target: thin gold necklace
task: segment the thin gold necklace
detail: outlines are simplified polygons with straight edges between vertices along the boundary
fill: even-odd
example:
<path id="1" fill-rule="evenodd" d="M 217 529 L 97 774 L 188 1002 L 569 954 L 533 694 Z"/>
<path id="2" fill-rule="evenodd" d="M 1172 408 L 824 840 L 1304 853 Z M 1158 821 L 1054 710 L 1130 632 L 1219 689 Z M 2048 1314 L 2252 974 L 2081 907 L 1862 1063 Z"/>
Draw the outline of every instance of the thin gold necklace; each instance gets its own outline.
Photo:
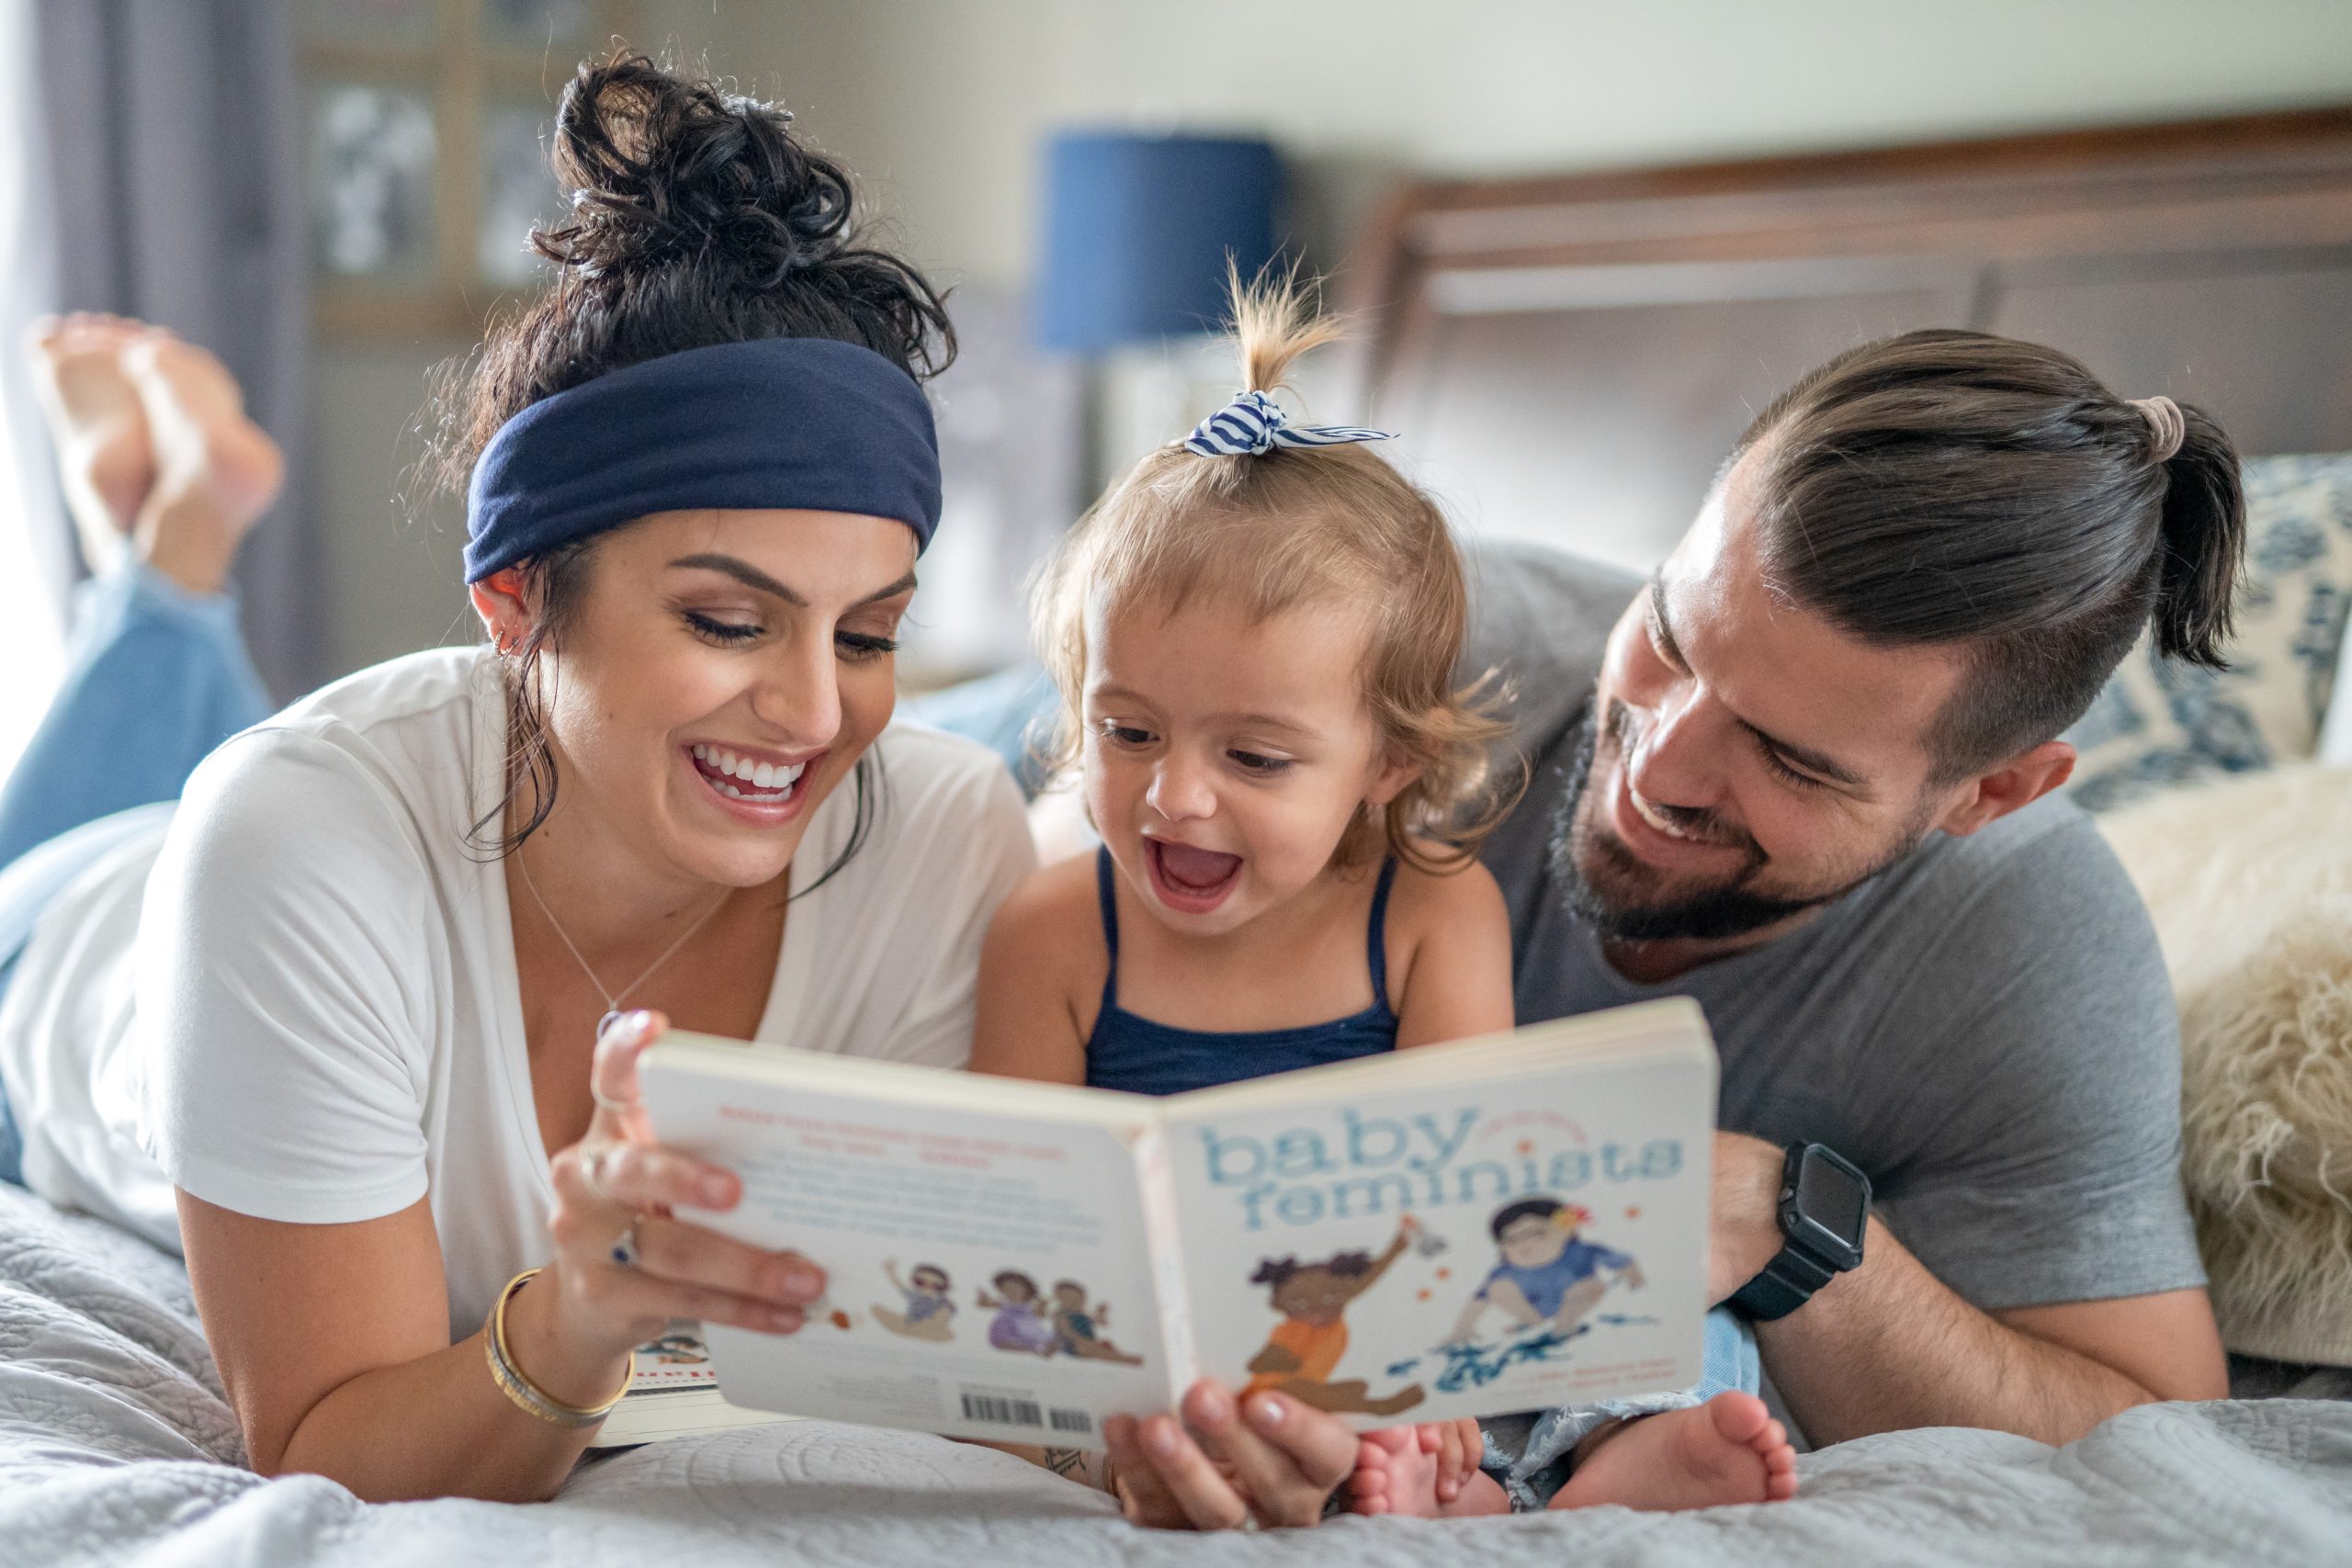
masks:
<path id="1" fill-rule="evenodd" d="M 717 902 L 674 940 L 639 976 L 617 993 L 608 991 L 537 888 L 523 850 L 519 847 L 514 853 L 527 889 L 537 906 L 605 1003 L 607 1010 L 599 1021 L 595 1033 L 599 1039 L 619 1014 L 622 1002 L 675 954 L 729 900 L 724 892 Z"/>

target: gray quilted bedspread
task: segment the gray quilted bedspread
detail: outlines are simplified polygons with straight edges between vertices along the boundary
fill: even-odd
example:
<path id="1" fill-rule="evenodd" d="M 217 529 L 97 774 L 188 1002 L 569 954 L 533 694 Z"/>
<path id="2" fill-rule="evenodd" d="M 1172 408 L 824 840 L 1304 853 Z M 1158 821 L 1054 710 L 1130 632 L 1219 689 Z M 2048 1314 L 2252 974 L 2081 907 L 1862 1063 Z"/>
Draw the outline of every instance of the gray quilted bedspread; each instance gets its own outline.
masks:
<path id="1" fill-rule="evenodd" d="M 1948 1565 L 2352 1564 L 2352 1403 L 2286 1399 L 2135 1409 L 2064 1450 L 1997 1434 L 1945 1429 L 1878 1438 L 1806 1456 L 1796 1502 L 1676 1515 L 1639 1515 L 1613 1508 L 1458 1524 L 1343 1518 L 1311 1533 L 1188 1537 L 1136 1531 L 1102 1499 L 994 1452 L 901 1434 L 809 1422 L 633 1450 L 584 1466 L 553 1504 L 526 1506 L 462 1502 L 371 1506 L 316 1476 L 265 1481 L 240 1468 L 241 1449 L 176 1261 L 96 1221 L 59 1213 L 16 1188 L 0 1185 L 0 1564 L 415 1563 L 422 1568 L 509 1568 L 523 1562 L 707 1568 L 905 1564 L 934 1568 L 1184 1563 L 1480 1564 Z"/>

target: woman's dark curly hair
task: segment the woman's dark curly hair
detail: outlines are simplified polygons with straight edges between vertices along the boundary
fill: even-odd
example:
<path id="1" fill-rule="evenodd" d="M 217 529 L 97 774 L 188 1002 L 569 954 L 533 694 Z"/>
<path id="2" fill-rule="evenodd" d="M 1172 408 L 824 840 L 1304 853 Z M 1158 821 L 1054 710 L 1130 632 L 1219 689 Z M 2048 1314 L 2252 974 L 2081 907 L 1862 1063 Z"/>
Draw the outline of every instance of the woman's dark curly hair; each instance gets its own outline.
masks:
<path id="1" fill-rule="evenodd" d="M 825 338 L 862 344 L 925 380 L 951 363 L 956 344 L 941 295 L 906 261 L 864 242 L 848 173 L 795 138 L 784 108 L 725 92 L 709 79 L 628 52 L 580 67 L 560 97 L 552 164 L 571 207 L 567 222 L 531 234 L 532 247 L 554 265 L 546 291 L 493 322 L 475 353 L 441 369 L 428 417 L 426 474 L 440 490 L 462 495 L 485 445 L 506 422 L 532 403 L 614 370 L 691 348 L 774 337 Z M 525 592 L 535 610 L 533 629 L 507 666 L 513 741 L 506 797 L 474 825 L 475 840 L 501 854 L 516 850 L 553 808 L 558 782 L 547 735 L 538 660 L 576 612 L 596 536 L 561 546 L 522 564 Z M 836 869 L 864 839 L 879 785 L 870 753 L 856 768 L 856 827 Z M 531 806 L 519 828 L 505 829 L 508 808 L 527 786 Z"/>

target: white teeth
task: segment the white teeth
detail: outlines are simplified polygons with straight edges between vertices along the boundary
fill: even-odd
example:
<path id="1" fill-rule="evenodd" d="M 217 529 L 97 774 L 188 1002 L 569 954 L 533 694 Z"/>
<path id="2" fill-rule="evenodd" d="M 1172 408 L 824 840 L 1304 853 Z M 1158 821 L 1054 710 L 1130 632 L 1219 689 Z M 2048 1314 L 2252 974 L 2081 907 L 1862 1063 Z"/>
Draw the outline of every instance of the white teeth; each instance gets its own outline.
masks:
<path id="1" fill-rule="evenodd" d="M 1628 795 L 1638 816 L 1647 824 L 1661 832 L 1679 840 L 1687 840 L 1690 835 L 1661 817 L 1640 797 L 1638 794 L 1629 789 Z"/>
<path id="2" fill-rule="evenodd" d="M 776 764 L 737 754 L 723 747 L 699 741 L 689 748 L 694 758 L 713 772 L 737 784 L 712 780 L 713 787 L 730 798 L 753 799 L 768 804 L 790 800 L 795 784 L 806 771 L 808 763 Z"/>

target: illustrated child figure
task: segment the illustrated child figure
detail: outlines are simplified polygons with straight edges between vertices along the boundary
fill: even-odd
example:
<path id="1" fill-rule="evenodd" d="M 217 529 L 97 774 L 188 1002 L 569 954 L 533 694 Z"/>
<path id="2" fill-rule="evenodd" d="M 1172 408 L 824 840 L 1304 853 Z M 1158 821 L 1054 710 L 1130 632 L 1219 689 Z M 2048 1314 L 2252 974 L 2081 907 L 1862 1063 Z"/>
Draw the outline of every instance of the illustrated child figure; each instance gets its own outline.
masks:
<path id="1" fill-rule="evenodd" d="M 1489 766 L 1508 729 L 1456 682 L 1468 611 L 1464 565 L 1441 509 L 1375 451 L 1381 432 L 1294 424 L 1272 396 L 1301 355 L 1340 335 L 1286 279 L 1236 288 L 1235 320 L 1246 390 L 1187 437 L 1147 456 L 1065 536 L 1039 581 L 1034 604 L 1040 650 L 1063 699 L 1059 760 L 1102 841 L 1099 852 L 1046 866 L 1012 892 L 983 945 L 972 1067 L 1005 1076 L 1165 1094 L 1508 1029 L 1514 1023 L 1510 921 L 1498 887 L 1476 853 L 1514 802 L 1520 770 Z M 1769 1465 L 1792 1463 L 1782 1438 L 1765 1439 L 1761 1402 L 1739 1393 L 1758 1427 L 1721 1435 L 1708 1415 L 1682 1411 L 1630 1423 L 1610 1441 L 1662 1472 L 1700 1453 L 1716 1501 L 1764 1501 Z M 1474 1426 L 1450 1424 L 1451 1443 L 1408 1431 L 1395 1454 L 1367 1443 L 1357 1498 L 1372 1509 L 1451 1506 L 1480 1450 Z M 1686 1506 L 1691 1487 L 1645 1491 L 1628 1482 L 1611 1500 L 1649 1506 Z"/>
<path id="2" fill-rule="evenodd" d="M 1364 1251 L 1342 1253 L 1318 1263 L 1302 1265 L 1294 1258 L 1264 1260 L 1250 1281 L 1270 1286 L 1272 1304 L 1284 1318 L 1247 1367 L 1252 1375 L 1241 1396 L 1275 1389 L 1317 1408 L 1336 1413 L 1359 1412 L 1383 1416 L 1396 1415 L 1420 1402 L 1424 1393 L 1417 1383 L 1380 1398 L 1373 1398 L 1363 1379 L 1331 1382 L 1329 1377 L 1347 1349 L 1348 1333 L 1343 1316 L 1346 1307 L 1379 1280 L 1410 1243 L 1414 1223 L 1408 1218 L 1386 1250 L 1376 1260 Z"/>
<path id="3" fill-rule="evenodd" d="M 1007 1269 L 993 1277 L 994 1297 L 986 1289 L 978 1292 L 977 1305 L 997 1313 L 989 1328 L 989 1343 L 998 1349 L 1051 1356 L 1059 1345 L 1056 1330 L 1035 1281 L 1027 1274 Z"/>
<path id="4" fill-rule="evenodd" d="M 1547 1324 L 1560 1335 L 1569 1334 L 1601 1298 L 1611 1280 L 1602 1278 L 1604 1269 L 1630 1288 L 1639 1289 L 1644 1280 L 1637 1264 L 1627 1255 L 1581 1240 L 1577 1230 L 1591 1220 L 1589 1210 L 1544 1197 L 1517 1201 L 1496 1212 L 1489 1228 L 1500 1252 L 1500 1259 L 1466 1306 L 1452 1335 L 1453 1342 L 1468 1342 L 1489 1307 L 1499 1310 L 1518 1330 Z"/>
<path id="5" fill-rule="evenodd" d="M 1101 1336 L 1100 1329 L 1107 1327 L 1108 1303 L 1097 1303 L 1090 1308 L 1086 1288 L 1074 1280 L 1062 1280 L 1054 1286 L 1054 1303 L 1051 1318 L 1059 1347 L 1066 1354 L 1084 1359 L 1106 1360 L 1130 1365 L 1141 1364 L 1142 1357 L 1123 1352 L 1112 1341 Z"/>
<path id="6" fill-rule="evenodd" d="M 905 1310 L 900 1313 L 876 1303 L 871 1309 L 876 1321 L 888 1330 L 906 1337 L 943 1342 L 952 1338 L 952 1318 L 957 1307 L 950 1296 L 951 1279 L 944 1269 L 931 1264 L 917 1264 L 908 1280 L 901 1280 L 895 1259 L 884 1263 L 890 1284 L 905 1297 Z"/>

